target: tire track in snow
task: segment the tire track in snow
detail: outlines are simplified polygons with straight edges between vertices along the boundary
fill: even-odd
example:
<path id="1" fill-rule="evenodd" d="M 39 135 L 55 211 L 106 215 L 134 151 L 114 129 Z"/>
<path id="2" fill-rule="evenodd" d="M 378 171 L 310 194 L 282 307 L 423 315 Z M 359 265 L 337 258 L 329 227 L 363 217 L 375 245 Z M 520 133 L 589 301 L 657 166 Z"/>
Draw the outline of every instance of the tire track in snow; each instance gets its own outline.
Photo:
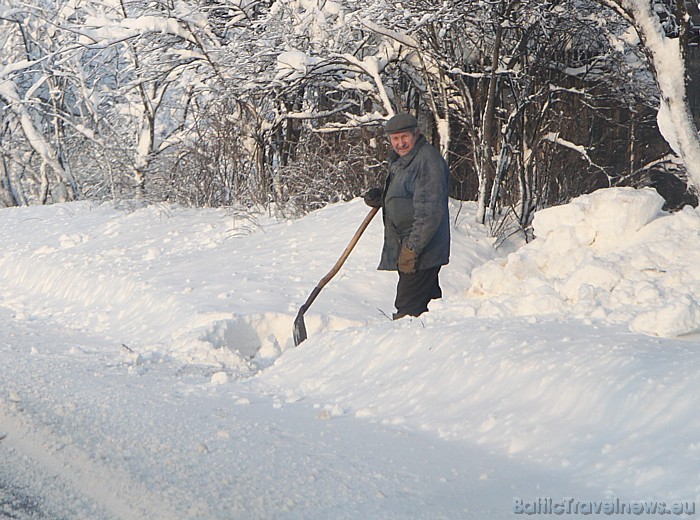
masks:
<path id="1" fill-rule="evenodd" d="M 32 519 L 33 520 L 48 520 L 50 517 L 43 512 L 39 504 L 37 499 L 31 496 L 18 487 L 0 479 L 0 516 L 5 519 L 16 520 Z"/>
<path id="2" fill-rule="evenodd" d="M 60 437 L 45 425 L 36 423 L 26 414 L 21 411 L 20 403 L 0 398 L 0 451 L 3 455 L 3 468 L 0 472 L 0 504 L 9 503 L 8 509 L 17 513 L 17 518 L 50 518 L 54 520 L 62 517 L 54 511 L 49 511 L 48 516 L 44 516 L 45 502 L 56 508 L 64 508 L 66 503 L 73 505 L 83 503 L 82 507 L 100 512 L 92 518 L 115 519 L 173 519 L 179 516 L 176 510 L 170 507 L 166 499 L 134 482 L 128 473 L 113 464 L 109 466 L 91 457 L 75 445 L 62 443 Z M 9 479 L 33 483 L 34 490 L 25 491 L 16 482 L 4 485 Z M 52 490 L 46 494 L 42 481 L 51 485 Z M 14 460 L 16 464 L 8 463 L 8 458 Z M 30 496 L 34 492 L 40 496 Z M 25 517 L 22 513 L 30 514 Z"/>

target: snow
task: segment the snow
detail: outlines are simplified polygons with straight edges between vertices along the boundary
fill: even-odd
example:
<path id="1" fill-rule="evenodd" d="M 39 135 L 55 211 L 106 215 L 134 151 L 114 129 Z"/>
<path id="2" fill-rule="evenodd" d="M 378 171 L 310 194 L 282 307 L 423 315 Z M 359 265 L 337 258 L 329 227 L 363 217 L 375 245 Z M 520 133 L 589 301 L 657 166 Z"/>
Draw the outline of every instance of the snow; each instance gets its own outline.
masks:
<path id="1" fill-rule="evenodd" d="M 396 274 L 377 271 L 383 224 L 375 217 L 345 264 L 304 315 L 309 339 L 294 348 L 291 325 L 301 304 L 337 260 L 369 209 L 359 200 L 335 204 L 295 220 L 224 209 L 189 209 L 167 204 L 139 205 L 80 202 L 0 210 L 0 349 L 3 361 L 0 377 L 0 510 L 19 518 L 226 518 L 513 518 L 516 498 L 532 505 L 540 499 L 607 502 L 636 500 L 695 503 L 699 496 L 700 443 L 697 390 L 700 370 L 700 213 L 691 207 L 669 215 L 656 191 L 618 188 L 599 191 L 536 213 L 532 242 L 515 235 L 499 246 L 474 219 L 476 204 L 452 202 L 453 242 L 451 263 L 440 272 L 445 297 L 419 318 L 391 321 Z"/>
<path id="2" fill-rule="evenodd" d="M 550 208 L 537 213 L 533 224 L 536 240 L 504 259 L 478 267 L 475 271 L 471 292 L 486 300 L 488 306 L 480 315 L 521 315 L 564 314 L 581 319 L 595 318 L 608 323 L 629 323 L 631 330 L 657 336 L 671 337 L 700 330 L 700 309 L 696 295 L 700 292 L 698 273 L 700 258 L 696 250 L 688 248 L 684 243 L 697 238 L 700 225 L 697 212 L 689 207 L 674 215 L 662 214 L 663 199 L 652 189 L 640 190 L 622 189 L 600 191 L 594 196 L 582 197 L 563 207 Z"/>

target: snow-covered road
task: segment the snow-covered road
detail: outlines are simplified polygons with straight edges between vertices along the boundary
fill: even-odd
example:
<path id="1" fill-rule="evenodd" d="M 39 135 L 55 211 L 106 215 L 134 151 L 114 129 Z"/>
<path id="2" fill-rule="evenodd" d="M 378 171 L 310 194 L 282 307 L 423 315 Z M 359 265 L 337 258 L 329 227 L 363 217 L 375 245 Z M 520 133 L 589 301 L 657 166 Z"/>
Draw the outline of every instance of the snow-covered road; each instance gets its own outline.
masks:
<path id="1" fill-rule="evenodd" d="M 385 518 L 512 518 L 512 496 L 536 496 L 539 489 L 564 492 L 572 487 L 559 475 L 521 466 L 465 444 L 445 441 L 428 434 L 372 423 L 350 415 L 335 416 L 313 402 L 289 402 L 281 396 L 268 394 L 253 380 L 217 385 L 211 383 L 210 367 L 183 367 L 163 359 L 137 363 L 123 345 L 109 345 L 107 340 L 65 330 L 40 319 L 17 322 L 7 310 L 0 310 L 1 355 L 7 370 L 1 371 L 0 440 L 0 505 L 6 518 L 61 519 L 122 519 Z"/>

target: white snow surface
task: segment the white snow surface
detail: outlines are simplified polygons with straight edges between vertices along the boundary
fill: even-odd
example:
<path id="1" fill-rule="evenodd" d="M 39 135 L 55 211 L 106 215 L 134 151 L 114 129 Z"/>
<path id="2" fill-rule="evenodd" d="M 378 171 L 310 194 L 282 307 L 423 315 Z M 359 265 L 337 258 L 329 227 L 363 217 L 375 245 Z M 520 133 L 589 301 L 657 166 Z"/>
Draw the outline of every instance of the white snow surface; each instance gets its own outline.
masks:
<path id="1" fill-rule="evenodd" d="M 440 273 L 444 296 L 422 317 L 390 321 L 397 273 L 376 271 L 382 240 L 382 218 L 375 217 L 347 261 L 304 315 L 309 339 L 294 348 L 291 325 L 301 305 L 339 257 L 368 210 L 360 199 L 332 205 L 294 221 L 263 214 L 252 217 L 226 209 L 190 209 L 164 204 L 137 206 L 82 202 L 0 210 L 0 353 L 0 510 L 9 518 L 241 519 L 258 518 L 514 518 L 514 498 L 593 501 L 634 500 L 693 503 L 700 499 L 700 228 L 700 213 L 691 207 L 669 215 L 655 190 L 605 189 L 535 214 L 535 239 L 526 244 L 518 233 L 496 248 L 485 227 L 474 223 L 475 204 L 452 202 L 452 257 Z"/>

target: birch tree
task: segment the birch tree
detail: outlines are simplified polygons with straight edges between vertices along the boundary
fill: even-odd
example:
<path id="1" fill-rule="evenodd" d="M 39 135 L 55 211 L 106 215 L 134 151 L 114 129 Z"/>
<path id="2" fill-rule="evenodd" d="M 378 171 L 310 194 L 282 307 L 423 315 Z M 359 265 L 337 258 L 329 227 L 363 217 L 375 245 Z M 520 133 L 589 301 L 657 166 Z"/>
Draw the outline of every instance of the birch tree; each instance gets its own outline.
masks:
<path id="1" fill-rule="evenodd" d="M 627 20 L 636 32 L 639 42 L 647 57 L 659 91 L 657 123 L 661 132 L 671 148 L 682 162 L 696 191 L 700 191 L 700 137 L 688 103 L 686 57 L 690 28 L 690 21 L 685 0 L 679 0 L 672 3 L 675 13 L 669 12 L 670 2 L 666 3 L 659 0 L 597 0 L 599 4 L 609 8 Z M 659 12 L 665 12 L 674 25 L 671 29 L 664 28 L 659 17 Z"/>

